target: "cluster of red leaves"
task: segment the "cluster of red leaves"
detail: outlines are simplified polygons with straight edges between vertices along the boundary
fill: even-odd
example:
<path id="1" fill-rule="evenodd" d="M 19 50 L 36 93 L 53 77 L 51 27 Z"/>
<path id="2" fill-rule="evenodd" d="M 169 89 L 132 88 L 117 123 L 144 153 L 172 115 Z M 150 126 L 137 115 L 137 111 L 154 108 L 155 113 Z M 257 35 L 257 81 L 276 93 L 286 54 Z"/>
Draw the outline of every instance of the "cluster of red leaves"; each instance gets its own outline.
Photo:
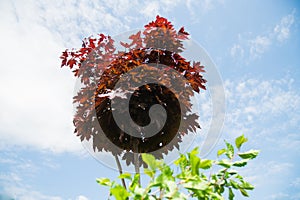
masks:
<path id="1" fill-rule="evenodd" d="M 189 34 L 185 32 L 183 26 L 177 33 L 176 31 L 171 23 L 165 18 L 157 16 L 155 21 L 153 21 L 146 25 L 142 35 L 141 34 L 141 30 L 137 33 L 130 36 L 131 42 L 130 44 L 121 42 L 121 45 L 128 49 L 147 48 L 159 49 L 163 49 L 177 53 L 182 52 L 183 48 L 182 40 L 187 39 Z"/>
<path id="2" fill-rule="evenodd" d="M 114 40 L 110 36 L 106 36 L 103 34 L 99 34 L 96 38 L 92 37 L 83 39 L 82 46 L 79 50 L 72 49 L 70 50 L 66 49 L 62 54 L 60 58 L 61 58 L 62 62 L 61 63 L 61 67 L 68 66 L 74 73 L 74 77 L 80 77 L 82 82 L 88 86 L 91 82 L 90 78 L 95 78 L 95 76 L 99 76 L 103 71 L 116 57 L 115 51 L 116 51 L 114 44 Z"/>
<path id="3" fill-rule="evenodd" d="M 197 127 L 200 127 L 197 121 L 198 117 L 196 114 L 191 114 L 191 105 L 190 98 L 193 94 L 186 91 L 184 83 L 177 80 L 176 77 L 166 77 L 161 81 L 162 85 L 146 85 L 135 92 L 135 96 L 140 98 L 135 98 L 131 99 L 131 115 L 135 119 L 135 123 L 142 124 L 148 119 L 147 113 L 140 110 L 140 103 L 146 104 L 146 111 L 154 104 L 159 104 L 163 105 L 167 111 L 169 123 L 156 135 L 146 139 L 136 138 L 123 132 L 117 125 L 113 118 L 111 108 L 111 98 L 109 94 L 114 88 L 120 77 L 136 67 L 142 66 L 149 71 L 145 76 L 151 76 L 151 70 L 148 65 L 152 63 L 157 63 L 162 64 L 176 71 L 185 77 L 190 86 L 198 93 L 201 89 L 205 89 L 205 80 L 201 74 L 204 70 L 199 61 L 191 63 L 178 54 L 184 50 L 182 41 L 189 38 L 183 27 L 177 32 L 169 21 L 162 17 L 157 16 L 155 20 L 146 25 L 144 30 L 130 36 L 131 44 L 120 42 L 129 51 L 125 52 L 116 52 L 114 45 L 114 41 L 111 37 L 101 34 L 96 38 L 91 37 L 84 40 L 82 47 L 78 50 L 67 50 L 61 55 L 62 63 L 61 67 L 66 66 L 73 70 L 75 76 L 79 78 L 84 85 L 74 98 L 74 102 L 77 106 L 77 111 L 74 118 L 75 131 L 82 141 L 93 139 L 93 146 L 95 151 L 109 151 L 115 155 L 120 154 L 125 150 L 123 157 L 128 164 L 133 162 L 133 155 L 129 152 L 153 152 L 154 155 L 161 158 L 163 153 L 166 154 L 175 147 L 179 149 L 179 144 L 182 140 L 182 136 L 186 134 L 190 131 L 195 132 Z M 183 88 L 180 92 L 180 99 L 185 107 L 177 108 L 178 100 L 167 88 L 163 87 L 163 83 L 170 84 L 177 88 Z M 137 77 L 132 74 L 129 82 L 138 82 L 144 77 Z M 117 111 L 121 114 L 126 111 L 121 109 Z M 163 77 L 165 71 L 161 70 L 161 76 Z M 154 152 L 154 151 L 161 147 L 160 151 Z"/>

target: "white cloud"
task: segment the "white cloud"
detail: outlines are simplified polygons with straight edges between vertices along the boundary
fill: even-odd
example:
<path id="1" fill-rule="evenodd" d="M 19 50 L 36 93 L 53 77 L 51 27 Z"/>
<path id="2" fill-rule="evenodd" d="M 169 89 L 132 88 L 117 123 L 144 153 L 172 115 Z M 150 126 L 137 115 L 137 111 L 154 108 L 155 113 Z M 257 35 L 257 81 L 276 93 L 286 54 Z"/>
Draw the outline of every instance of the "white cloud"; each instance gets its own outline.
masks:
<path id="1" fill-rule="evenodd" d="M 294 22 L 294 11 L 293 13 L 282 18 L 279 24 L 277 24 L 274 28 L 274 33 L 278 41 L 282 42 L 288 39 L 290 35 L 290 29 L 292 25 Z"/>
<path id="2" fill-rule="evenodd" d="M 22 188 L 20 185 L 19 187 L 11 185 L 12 186 L 7 186 L 4 188 L 4 192 L 9 196 L 15 199 L 22 200 L 38 200 L 36 199 L 43 200 L 62 200 L 62 198 L 58 196 L 51 196 L 45 195 L 37 191 L 35 191 L 30 188 L 25 188 L 27 187 L 23 185 Z"/>
<path id="3" fill-rule="evenodd" d="M 136 15 L 135 16 L 138 14 L 142 14 L 146 19 L 150 19 L 152 20 L 154 19 L 156 15 L 160 15 L 163 17 L 167 17 L 164 15 L 167 15 L 175 8 L 182 4 L 182 1 L 178 0 L 165 0 L 167 1 L 159 0 L 156 1 L 154 0 L 151 1 L 140 1 L 139 2 L 130 7 L 136 6 L 136 13 L 132 13 Z"/>
<path id="4" fill-rule="evenodd" d="M 185 2 L 185 6 L 190 14 L 190 20 L 192 20 L 192 22 L 197 22 L 199 19 L 199 15 L 200 17 L 203 13 L 204 14 L 213 9 L 218 5 L 222 5 L 224 4 L 224 0 L 212 1 L 214 0 L 207 0 L 199 1 L 187 0 L 183 2 Z"/>
<path id="5" fill-rule="evenodd" d="M 12 172 L 6 174 L 5 173 L 1 173 L 0 176 L 0 180 L 3 181 L 8 182 L 6 181 L 13 182 L 20 182 L 22 180 L 16 173 Z"/>
<path id="6" fill-rule="evenodd" d="M 23 181 L 19 176 L 19 175 L 13 172 L 5 174 L 0 174 L 0 181 L 2 189 L 5 195 L 11 198 L 21 200 L 60 200 L 64 199 L 58 196 L 52 196 L 46 195 L 38 191 L 36 191 L 31 187 L 23 183 Z"/>
<path id="7" fill-rule="evenodd" d="M 286 199 L 293 200 L 298 200 L 300 197 L 300 193 L 296 193 L 298 192 L 291 194 L 282 192 L 278 192 L 278 193 L 273 194 L 268 197 L 266 197 L 267 199 L 278 200 Z"/>
<path id="8" fill-rule="evenodd" d="M 299 135 L 300 113 L 300 94 L 293 80 L 288 76 L 275 80 L 267 80 L 256 78 L 243 78 L 234 81 L 228 80 L 225 81 L 226 99 L 227 104 L 226 113 L 226 118 L 223 137 L 227 139 L 232 139 L 244 133 L 249 138 L 249 142 L 245 144 L 244 150 L 252 148 L 261 150 L 258 158 L 251 162 L 246 167 L 239 170 L 245 177 L 246 175 L 246 180 L 255 185 L 255 192 L 249 196 L 258 199 L 257 197 L 265 197 L 265 199 L 279 199 L 288 194 L 287 191 L 292 187 L 296 188 L 298 184 L 299 180 L 294 177 L 297 172 L 297 166 L 299 165 L 297 158 L 300 152 L 300 139 Z M 297 199 L 297 194 L 289 194 L 285 199 Z"/>
<path id="9" fill-rule="evenodd" d="M 300 177 L 297 177 L 292 181 L 291 186 L 292 186 L 296 188 L 300 188 Z"/>
<path id="10" fill-rule="evenodd" d="M 294 81 L 288 77 L 283 77 L 282 79 L 276 80 L 247 79 L 243 79 L 234 81 L 226 80 L 224 85 L 225 89 L 226 99 L 227 105 L 226 112 L 225 131 L 233 135 L 233 137 L 243 133 L 261 132 L 261 134 L 257 134 L 257 137 L 266 134 L 265 130 L 266 126 L 271 125 L 267 129 L 268 135 L 273 131 L 278 132 L 293 127 L 297 128 L 300 121 L 300 113 L 295 111 L 300 110 L 300 95 L 294 87 Z M 274 141 L 279 145 L 283 147 L 289 143 L 298 149 L 297 146 L 299 142 L 292 134 L 286 133 L 286 137 L 280 140 Z M 277 120 L 281 123 L 274 124 L 273 120 Z M 270 141 L 273 137 L 269 137 Z M 284 119 L 280 117 L 285 116 Z"/>
<path id="11" fill-rule="evenodd" d="M 292 163 L 288 162 L 284 162 L 280 160 L 268 160 L 264 155 L 263 150 L 258 157 L 254 160 L 249 162 L 245 168 L 239 168 L 238 171 L 245 179 L 247 181 L 254 185 L 255 188 L 253 193 L 249 195 L 254 199 L 267 199 L 275 198 L 275 194 L 284 193 L 287 191 L 285 190 L 291 186 L 287 184 L 292 176 L 294 170 L 294 173 L 298 168 Z"/>
<path id="12" fill-rule="evenodd" d="M 230 55 L 233 57 L 237 56 L 240 57 L 240 56 L 243 57 L 244 55 L 244 51 L 242 47 L 240 46 L 242 45 L 234 44 L 230 51 Z"/>
<path id="13" fill-rule="evenodd" d="M 279 192 L 281 193 L 277 193 L 272 195 L 271 196 L 270 198 L 274 200 L 286 199 L 289 198 L 289 195 L 285 193 Z"/>
<path id="14" fill-rule="evenodd" d="M 141 10 L 141 13 L 146 16 L 149 17 L 153 17 L 153 13 L 157 13 L 158 15 L 159 11 L 159 2 L 152 1 L 147 4 L 149 5 L 145 5 L 145 8 Z"/>
<path id="15" fill-rule="evenodd" d="M 218 4 L 224 4 L 224 1 L 222 0 L 215 1 L 211 0 L 196 1 L 189 0 L 185 1 L 186 5 L 190 12 L 194 13 L 195 14 L 199 14 L 199 9 L 201 13 L 206 12 L 212 9 Z"/>
<path id="16" fill-rule="evenodd" d="M 82 151 L 82 146 L 76 137 L 72 134 L 73 130 L 72 119 L 72 101 L 74 82 L 71 74 L 64 69 L 60 69 L 59 59 L 60 53 L 64 48 L 61 39 L 50 30 L 39 23 L 39 9 L 33 4 L 27 3 L 22 6 L 22 2 L 4 2 L 1 7 L 1 12 L 6 17 L 1 17 L 0 22 L 2 29 L 2 35 L 0 41 L 5 48 L 0 48 L 0 53 L 2 59 L 0 79 L 1 89 L 0 107 L 1 111 L 0 118 L 0 148 L 6 148 L 10 146 L 32 147 L 44 150 L 50 150 L 56 152 L 69 151 L 73 152 Z"/>
<path id="17" fill-rule="evenodd" d="M 271 39 L 265 36 L 257 36 L 255 39 L 251 40 L 250 41 L 250 56 L 254 59 L 260 57 L 260 55 L 264 53 L 268 48 L 271 44 Z"/>
<path id="18" fill-rule="evenodd" d="M 88 200 L 88 198 L 82 195 L 81 195 L 77 197 L 76 200 Z"/>
<path id="19" fill-rule="evenodd" d="M 296 132 L 297 133 L 292 133 L 286 134 L 284 138 L 282 138 L 279 142 L 278 140 L 279 148 L 287 150 L 291 152 L 294 152 L 299 153 L 300 151 L 300 134 Z M 292 123 L 294 125 L 300 122 L 299 118 L 290 123 Z M 299 185 L 300 187 L 300 184 Z"/>
<path id="20" fill-rule="evenodd" d="M 81 45 L 81 38 L 89 36 L 101 32 L 108 33 L 112 35 L 128 30 L 130 28 L 123 22 L 123 18 L 121 18 L 110 12 L 111 8 L 106 5 L 106 1 L 101 2 L 87 1 L 86 0 L 54 2 L 50 0 L 45 1 L 34 1 L 35 9 L 40 17 L 39 22 L 44 25 L 66 41 L 68 45 L 74 45 L 78 46 Z M 118 2 L 118 6 L 119 12 L 123 13 L 127 11 L 130 4 L 124 5 L 125 2 L 122 3 Z"/>
<path id="21" fill-rule="evenodd" d="M 230 49 L 230 55 L 235 58 L 239 59 L 245 59 L 246 56 L 246 63 L 247 63 L 252 60 L 258 59 L 259 58 L 266 52 L 270 49 L 270 47 L 279 42 L 281 42 L 280 43 L 289 39 L 290 35 L 290 28 L 291 30 L 293 23 L 294 25 L 294 17 L 295 11 L 292 12 L 292 13 L 286 16 L 282 17 L 282 18 L 279 23 L 274 26 L 275 27 L 270 30 L 272 31 L 268 31 L 264 34 L 260 34 L 256 36 L 248 36 L 242 37 L 240 33 L 238 36 L 238 42 L 234 44 L 233 45 Z"/>
<path id="22" fill-rule="evenodd" d="M 35 156 L 28 158 L 24 157 L 23 153 L 20 154 L 11 149 L 7 150 L 8 149 L 0 151 L 0 169 L 4 166 L 4 170 L 0 170 L 0 200 L 2 195 L 15 199 L 26 200 L 60 200 L 64 199 L 75 200 L 88 200 L 87 196 L 81 195 L 73 194 L 72 198 L 65 198 L 66 194 L 60 194 L 56 193 L 55 195 L 47 193 L 47 191 L 38 189 L 37 185 L 43 186 L 45 184 L 43 181 L 48 180 L 49 173 L 53 172 L 56 174 L 59 170 L 63 170 L 60 167 L 60 163 L 55 162 L 50 154 L 42 153 L 38 158 L 34 158 Z M 41 183 L 33 183 L 37 180 L 42 173 L 44 177 Z"/>
<path id="23" fill-rule="evenodd" d="M 39 191 L 33 190 L 35 189 L 27 185 L 18 183 L 17 184 L 7 183 L 3 185 L 2 184 L 4 194 L 8 197 L 19 200 L 63 200 L 64 198 L 60 196 L 51 195 L 47 195 Z M 86 196 L 82 195 L 80 195 L 73 199 L 76 200 L 89 200 Z M 7 176 L 7 181 L 10 181 L 9 178 L 15 178 L 12 176 L 8 177 Z M 1 177 L 0 175 L 0 179 L 1 181 Z M 0 198 L 1 200 L 1 195 Z"/>

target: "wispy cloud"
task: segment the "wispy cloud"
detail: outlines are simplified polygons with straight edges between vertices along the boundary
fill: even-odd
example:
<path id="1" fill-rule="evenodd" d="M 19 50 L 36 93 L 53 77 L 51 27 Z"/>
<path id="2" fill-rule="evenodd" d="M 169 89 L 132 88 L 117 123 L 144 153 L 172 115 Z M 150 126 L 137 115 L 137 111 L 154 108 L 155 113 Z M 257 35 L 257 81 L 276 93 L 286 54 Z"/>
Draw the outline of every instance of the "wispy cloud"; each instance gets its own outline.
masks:
<path id="1" fill-rule="evenodd" d="M 148 17 L 152 17 L 153 15 L 153 13 L 159 13 L 159 9 L 160 7 L 159 2 L 156 1 L 152 1 L 147 4 L 149 5 L 145 5 L 144 9 L 141 10 L 141 13 L 146 16 Z"/>
<path id="2" fill-rule="evenodd" d="M 300 150 L 299 146 L 300 140 L 298 132 L 300 121 L 300 95 L 292 79 L 287 77 L 277 80 L 245 79 L 230 81 L 225 81 L 226 96 L 227 102 L 226 113 L 226 117 L 223 137 L 232 139 L 241 134 L 244 134 L 251 139 L 249 144 L 254 148 L 261 149 L 261 153 L 262 159 L 259 161 L 255 161 L 255 165 L 260 165 L 269 166 L 266 162 L 274 163 L 267 169 L 263 171 L 259 167 L 257 170 L 257 176 L 261 176 L 267 172 L 276 174 L 275 171 L 282 170 L 283 165 L 278 165 L 282 162 L 289 163 L 283 166 L 288 167 L 296 161 L 289 160 L 299 154 Z M 282 178 L 275 178 L 283 188 L 285 183 Z M 246 174 L 256 174 L 250 171 Z M 270 182 L 266 178 L 264 183 Z M 273 155 L 275 154 L 281 156 L 280 158 Z M 248 169 L 253 169 L 253 166 Z M 264 188 L 263 184 L 261 187 Z"/>
<path id="3" fill-rule="evenodd" d="M 199 16 L 208 12 L 216 7 L 216 5 L 220 5 L 224 4 L 224 0 L 212 1 L 214 0 L 207 0 L 199 1 L 187 0 L 186 2 L 185 0 L 185 5 L 191 16 L 191 20 L 194 22 L 198 21 L 199 20 Z"/>
<path id="4" fill-rule="evenodd" d="M 300 189 L 300 177 L 297 177 L 292 181 L 291 186 L 296 188 L 299 189 Z"/>
<path id="5" fill-rule="evenodd" d="M 81 194 L 76 197 L 75 194 L 70 198 L 66 198 L 66 194 L 60 193 L 55 195 L 47 193 L 47 191 L 41 190 L 34 184 L 34 180 L 39 179 L 38 177 L 43 173 L 43 179 L 47 179 L 49 178 L 46 174 L 53 173 L 55 174 L 59 172 L 60 164 L 54 161 L 43 153 L 36 158 L 32 156 L 27 156 L 30 158 L 23 158 L 22 151 L 17 153 L 12 150 L 1 150 L 0 155 L 1 159 L 0 160 L 0 200 L 3 195 L 9 199 L 32 200 L 61 200 L 65 199 L 74 200 L 88 200 L 88 198 Z M 54 181 L 64 181 L 62 176 L 58 178 Z M 31 154 L 27 150 L 26 154 Z"/>
<path id="6" fill-rule="evenodd" d="M 244 49 L 240 46 L 242 45 L 236 44 L 234 44 L 230 51 L 230 55 L 234 57 L 243 57 L 244 55 Z"/>
<path id="7" fill-rule="evenodd" d="M 261 56 L 264 52 L 268 50 L 268 49 L 271 44 L 271 39 L 269 37 L 265 36 L 257 36 L 256 38 L 249 41 L 250 45 L 250 57 L 253 59 L 255 59 Z"/>
<path id="8" fill-rule="evenodd" d="M 290 186 L 287 184 L 293 176 L 293 174 L 297 169 L 294 163 L 288 162 L 284 162 L 280 160 L 269 160 L 264 156 L 264 152 L 262 151 L 259 156 L 256 160 L 248 164 L 246 168 L 239 169 L 239 172 L 246 177 L 244 178 L 255 186 L 255 193 L 249 195 L 254 199 L 259 199 L 266 200 L 273 199 L 278 199 L 279 194 L 286 194 L 287 190 Z M 294 198 L 286 198 L 288 199 L 292 199 Z M 286 196 L 291 197 L 291 195 Z"/>
<path id="9" fill-rule="evenodd" d="M 15 199 L 22 200 L 38 200 L 36 199 L 43 200 L 62 200 L 64 199 L 58 196 L 49 196 L 41 193 L 37 191 L 32 190 L 32 188 L 28 188 L 25 186 L 24 185 L 19 187 L 10 185 L 12 186 L 6 186 L 4 189 L 5 193 L 9 196 Z"/>
<path id="10" fill-rule="evenodd" d="M 264 53 L 268 51 L 271 46 L 277 43 L 282 43 L 287 40 L 289 39 L 292 26 L 294 24 L 295 18 L 294 20 L 295 11 L 292 12 L 292 13 L 286 16 L 282 17 L 282 18 L 271 30 L 266 32 L 265 34 L 261 34 L 251 38 L 251 36 L 243 37 L 239 33 L 238 40 L 240 42 L 233 44 L 233 45 L 230 49 L 230 55 L 235 58 L 240 59 L 246 59 L 246 63 L 250 62 L 249 61 L 257 59 L 261 57 Z"/>
<path id="11" fill-rule="evenodd" d="M 294 21 L 294 15 L 295 11 L 293 11 L 292 14 L 290 14 L 282 18 L 280 22 L 274 28 L 273 34 L 274 33 L 276 37 L 279 42 L 283 42 L 289 38 L 290 34 L 290 30 L 292 25 L 293 25 Z"/>
<path id="12" fill-rule="evenodd" d="M 288 185 L 293 179 L 293 185 L 297 186 L 299 180 L 294 177 L 297 173 L 297 167 L 299 163 L 296 159 L 300 152 L 299 144 L 300 144 L 299 130 L 300 118 L 300 94 L 293 79 L 289 76 L 285 76 L 280 79 L 274 80 L 267 80 L 259 78 L 242 78 L 235 80 L 226 80 L 224 85 L 226 92 L 226 100 L 227 104 L 226 111 L 226 118 L 223 137 L 232 139 L 241 134 L 245 134 L 249 139 L 249 145 L 253 148 L 262 150 L 257 159 L 246 168 L 241 170 L 241 173 L 245 175 L 248 181 L 252 182 L 256 187 L 253 199 L 257 194 L 260 197 L 265 196 L 265 199 L 280 199 L 280 196 L 290 194 L 287 192 L 292 186 Z M 287 199 L 297 199 L 295 194 L 287 196 Z"/>
<path id="13" fill-rule="evenodd" d="M 82 195 L 80 195 L 75 199 L 78 200 L 88 200 L 88 198 Z"/>
<path id="14" fill-rule="evenodd" d="M 58 196 L 52 196 L 46 195 L 40 192 L 33 189 L 33 188 L 26 184 L 24 184 L 24 180 L 18 175 L 14 173 L 8 173 L 6 174 L 0 174 L 0 184 L 5 195 L 11 198 L 21 200 L 37 200 L 35 199 L 44 200 L 60 200 L 64 199 Z"/>
<path id="15" fill-rule="evenodd" d="M 290 194 L 288 193 L 279 192 L 275 193 L 265 198 L 268 198 L 266 199 L 277 200 L 287 199 L 292 200 L 298 200 L 300 197 L 300 193 L 296 193 Z"/>

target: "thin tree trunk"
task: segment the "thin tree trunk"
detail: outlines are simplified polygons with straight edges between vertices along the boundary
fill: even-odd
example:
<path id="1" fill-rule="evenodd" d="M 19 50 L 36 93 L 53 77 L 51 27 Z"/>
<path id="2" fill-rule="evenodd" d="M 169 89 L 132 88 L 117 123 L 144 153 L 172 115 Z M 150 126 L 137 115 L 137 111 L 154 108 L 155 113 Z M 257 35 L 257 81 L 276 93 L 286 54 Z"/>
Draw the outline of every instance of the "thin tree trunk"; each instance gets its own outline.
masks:
<path id="1" fill-rule="evenodd" d="M 117 155 L 115 155 L 115 159 L 117 164 L 120 175 L 123 174 L 122 169 L 122 167 L 119 159 Z M 121 179 L 123 187 L 126 189 L 127 189 L 126 186 L 126 184 L 124 178 Z"/>
<path id="2" fill-rule="evenodd" d="M 135 173 L 140 175 L 140 169 L 139 156 L 140 154 L 138 152 L 138 145 L 136 142 L 134 146 L 136 154 L 135 152 L 134 154 L 134 159 Z M 141 185 L 141 182 L 140 177 L 138 181 L 139 185 Z"/>

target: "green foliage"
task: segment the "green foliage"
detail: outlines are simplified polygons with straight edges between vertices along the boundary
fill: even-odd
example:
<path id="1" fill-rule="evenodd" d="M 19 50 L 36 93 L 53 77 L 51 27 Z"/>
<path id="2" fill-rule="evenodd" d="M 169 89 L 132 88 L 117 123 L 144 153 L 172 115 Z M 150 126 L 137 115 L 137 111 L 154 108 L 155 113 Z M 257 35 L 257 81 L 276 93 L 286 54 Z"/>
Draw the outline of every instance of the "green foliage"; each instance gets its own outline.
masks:
<path id="1" fill-rule="evenodd" d="M 244 180 L 244 179 L 234 168 L 244 167 L 250 160 L 256 158 L 259 153 L 258 149 L 244 152 L 240 152 L 241 147 L 248 139 L 243 135 L 235 139 L 235 147 L 231 144 L 225 141 L 226 148 L 222 149 L 217 152 L 217 160 L 202 159 L 198 156 L 199 152 L 198 147 L 185 155 L 183 153 L 174 163 L 180 170 L 176 174 L 166 163 L 161 160 L 156 160 L 154 156 L 149 154 L 142 154 L 142 158 L 148 167 L 144 168 L 144 172 L 150 179 L 148 184 L 144 189 L 139 183 L 140 174 L 133 175 L 128 173 L 124 173 L 117 178 L 122 179 L 127 179 L 129 182 L 129 187 L 127 190 L 119 184 L 106 178 L 97 179 L 98 184 L 110 187 L 110 195 L 117 200 L 157 200 L 170 199 L 178 200 L 193 199 L 210 200 L 225 199 L 224 194 L 227 190 L 228 199 L 231 200 L 235 197 L 234 191 L 239 191 L 243 196 L 248 197 L 248 191 L 254 189 L 254 186 Z"/>
<path id="2" fill-rule="evenodd" d="M 243 143 L 247 142 L 249 140 L 243 136 L 245 135 L 240 135 L 242 136 L 237 137 L 235 141 L 236 146 L 238 149 L 239 151 Z"/>

